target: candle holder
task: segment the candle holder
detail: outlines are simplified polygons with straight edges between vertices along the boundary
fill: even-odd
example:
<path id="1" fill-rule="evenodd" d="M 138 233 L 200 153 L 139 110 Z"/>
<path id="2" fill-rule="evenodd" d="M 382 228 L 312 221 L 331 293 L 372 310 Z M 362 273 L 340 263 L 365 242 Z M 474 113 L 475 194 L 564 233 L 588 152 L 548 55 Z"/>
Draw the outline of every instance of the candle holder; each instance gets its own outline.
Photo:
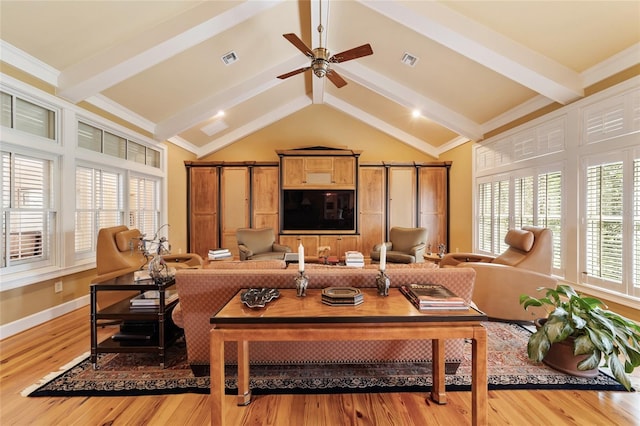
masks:
<path id="1" fill-rule="evenodd" d="M 298 297 L 302 297 L 306 296 L 306 291 L 308 284 L 308 278 L 304 273 L 304 271 L 299 271 L 299 275 L 294 278 L 295 283 Z"/>
<path id="2" fill-rule="evenodd" d="M 386 274 L 384 270 L 380 270 L 376 278 L 376 286 L 378 291 L 378 295 L 384 296 L 388 296 L 389 292 L 390 284 L 390 279 Z"/>

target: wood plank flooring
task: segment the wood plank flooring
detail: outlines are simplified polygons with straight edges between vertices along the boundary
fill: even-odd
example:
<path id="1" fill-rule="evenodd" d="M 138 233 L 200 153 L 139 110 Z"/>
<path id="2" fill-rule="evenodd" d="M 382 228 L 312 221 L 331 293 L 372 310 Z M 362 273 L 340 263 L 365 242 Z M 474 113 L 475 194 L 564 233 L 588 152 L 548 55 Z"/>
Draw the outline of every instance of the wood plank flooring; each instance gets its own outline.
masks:
<path id="1" fill-rule="evenodd" d="M 89 308 L 83 308 L 0 342 L 0 422 L 1 426 L 18 425 L 205 425 L 209 423 L 208 395 L 190 394 L 160 396 L 126 397 L 27 398 L 20 395 L 22 390 L 89 350 Z M 248 407 L 235 407 L 235 397 L 229 395 L 225 401 L 225 416 L 230 425 L 317 426 L 354 425 L 398 426 L 423 425 L 470 425 L 470 392 L 449 392 L 447 405 L 440 406 L 430 401 L 425 393 L 343 394 L 327 395 L 279 395 L 257 396 Z M 640 393 L 577 391 L 531 391 L 489 391 L 489 425 L 640 425 Z M 115 330 L 104 327 L 100 332 L 103 338 Z"/>

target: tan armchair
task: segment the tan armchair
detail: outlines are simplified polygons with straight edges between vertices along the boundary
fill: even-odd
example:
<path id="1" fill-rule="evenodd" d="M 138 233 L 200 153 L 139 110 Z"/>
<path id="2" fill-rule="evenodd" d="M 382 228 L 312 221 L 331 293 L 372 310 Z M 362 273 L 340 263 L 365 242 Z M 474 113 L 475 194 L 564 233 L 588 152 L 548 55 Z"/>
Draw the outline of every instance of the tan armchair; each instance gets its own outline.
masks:
<path id="1" fill-rule="evenodd" d="M 97 276 L 93 279 L 92 283 L 104 282 L 125 274 L 141 269 L 146 264 L 146 259 L 138 244 L 142 236 L 138 229 L 130 229 L 125 225 L 110 227 L 99 229 L 96 251 L 96 270 Z M 169 267 L 178 268 L 200 268 L 204 264 L 203 260 L 197 253 L 176 254 L 168 254 L 162 256 Z M 139 292 L 124 292 L 114 291 L 112 292 L 100 292 L 98 304 L 101 309 Z"/>
<path id="2" fill-rule="evenodd" d="M 384 243 L 386 246 L 386 261 L 392 263 L 419 263 L 424 262 L 424 254 L 426 246 L 427 234 L 426 228 L 414 228 L 392 227 L 389 232 L 389 241 Z M 380 262 L 380 251 L 383 244 L 376 244 L 370 254 L 372 262 Z"/>
<path id="3" fill-rule="evenodd" d="M 510 246 L 505 252 L 496 257 L 472 253 L 453 253 L 445 255 L 440 263 L 440 267 L 470 267 L 476 270 L 476 279 L 472 301 L 491 318 L 515 321 L 530 321 L 547 315 L 542 308 L 529 308 L 526 312 L 518 302 L 521 294 L 537 295 L 538 287 L 555 287 L 557 279 L 552 276 L 553 235 L 551 229 L 524 225 L 521 229 L 512 229 L 507 232 L 504 242 Z"/>
<path id="4" fill-rule="evenodd" d="M 275 236 L 273 228 L 262 228 L 258 229 L 250 228 L 239 228 L 236 232 L 240 260 L 255 260 L 276 259 L 283 260 L 285 253 L 293 251 L 289 246 L 279 244 L 275 242 Z"/>

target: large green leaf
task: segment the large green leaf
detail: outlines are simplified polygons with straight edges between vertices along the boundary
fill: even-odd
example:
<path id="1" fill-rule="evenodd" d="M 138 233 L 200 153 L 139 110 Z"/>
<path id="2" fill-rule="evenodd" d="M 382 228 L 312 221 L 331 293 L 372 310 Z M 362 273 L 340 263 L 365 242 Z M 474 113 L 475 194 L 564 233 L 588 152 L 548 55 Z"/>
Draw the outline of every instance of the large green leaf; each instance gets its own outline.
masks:
<path id="1" fill-rule="evenodd" d="M 529 359 L 536 362 L 541 362 L 546 355 L 549 350 L 551 344 L 542 328 L 531 335 L 528 341 L 527 350 Z"/>
<path id="2" fill-rule="evenodd" d="M 624 369 L 619 359 L 615 356 L 610 356 L 608 364 L 610 368 L 612 373 L 617 381 L 624 386 L 627 391 L 630 391 L 631 387 L 630 379 L 625 373 Z"/>
<path id="3" fill-rule="evenodd" d="M 589 370 L 596 368 L 598 368 L 601 360 L 601 353 L 598 351 L 594 351 L 590 356 L 579 362 L 577 366 L 578 370 L 582 371 Z"/>
<path id="4" fill-rule="evenodd" d="M 590 339 L 588 335 L 581 335 L 576 338 L 574 342 L 574 346 L 573 351 L 574 355 L 580 355 L 589 354 L 593 352 L 596 348 Z"/>
<path id="5" fill-rule="evenodd" d="M 597 329 L 587 328 L 586 330 L 590 339 L 594 346 L 602 352 L 606 354 L 611 354 L 613 350 L 613 342 L 610 336 L 603 332 Z"/>

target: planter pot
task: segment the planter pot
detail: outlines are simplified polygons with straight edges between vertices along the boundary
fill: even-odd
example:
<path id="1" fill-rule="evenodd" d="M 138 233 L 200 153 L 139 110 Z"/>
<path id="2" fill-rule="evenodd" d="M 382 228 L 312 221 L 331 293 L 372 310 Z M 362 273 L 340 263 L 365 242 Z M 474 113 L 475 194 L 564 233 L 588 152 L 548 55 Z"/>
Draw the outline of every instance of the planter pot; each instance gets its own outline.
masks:
<path id="1" fill-rule="evenodd" d="M 573 347 L 574 339 L 570 337 L 566 340 L 561 342 L 553 343 L 543 360 L 543 362 L 550 367 L 562 372 L 572 375 L 580 377 L 592 378 L 598 375 L 599 370 L 596 368 L 589 370 L 578 370 L 577 366 L 580 362 L 588 357 L 588 355 L 573 355 Z M 546 319 L 535 320 L 535 324 L 538 329 L 543 324 Z"/>

